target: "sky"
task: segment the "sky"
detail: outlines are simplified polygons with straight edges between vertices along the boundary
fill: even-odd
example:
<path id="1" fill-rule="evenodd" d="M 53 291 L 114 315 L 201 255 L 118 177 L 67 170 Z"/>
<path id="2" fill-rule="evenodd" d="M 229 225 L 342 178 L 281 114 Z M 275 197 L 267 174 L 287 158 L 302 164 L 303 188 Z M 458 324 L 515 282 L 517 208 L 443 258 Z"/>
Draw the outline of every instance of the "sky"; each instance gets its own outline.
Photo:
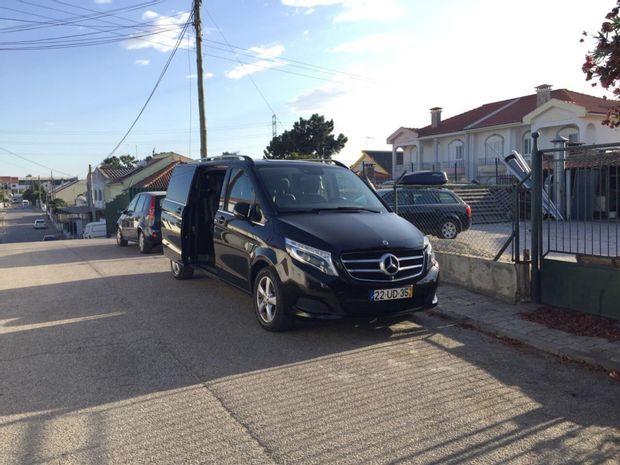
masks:
<path id="1" fill-rule="evenodd" d="M 272 136 L 272 114 L 276 115 L 278 133 L 291 128 L 294 122 L 317 112 L 334 121 L 336 133 L 344 133 L 350 139 L 336 159 L 352 164 L 363 149 L 390 150 L 385 139 L 400 127 L 423 127 L 430 123 L 430 107 L 441 106 L 444 119 L 489 102 L 535 93 L 533 88 L 541 83 L 603 97 L 603 90 L 586 82 L 580 66 L 593 41 L 579 42 L 583 31 L 595 32 L 615 2 L 608 0 L 522 0 L 518 2 L 496 0 L 203 0 L 202 11 L 206 104 L 209 156 L 226 151 L 261 157 Z M 198 110 L 194 30 L 189 26 L 159 85 L 131 132 L 113 153 L 148 98 L 173 51 L 191 10 L 192 0 L 0 0 L 0 175 L 32 176 L 83 176 L 110 154 L 132 154 L 141 160 L 152 153 L 171 151 L 199 159 Z"/>

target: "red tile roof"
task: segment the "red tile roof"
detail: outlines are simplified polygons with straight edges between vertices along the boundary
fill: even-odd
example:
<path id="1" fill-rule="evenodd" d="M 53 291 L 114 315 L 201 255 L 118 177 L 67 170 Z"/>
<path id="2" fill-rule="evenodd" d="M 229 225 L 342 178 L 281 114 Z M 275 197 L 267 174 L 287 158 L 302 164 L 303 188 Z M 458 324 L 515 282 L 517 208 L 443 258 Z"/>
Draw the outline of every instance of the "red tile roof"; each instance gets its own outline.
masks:
<path id="1" fill-rule="evenodd" d="M 130 174 L 136 170 L 136 168 L 114 168 L 98 167 L 99 171 L 106 177 L 112 180 L 117 180 L 122 178 Z"/>
<path id="2" fill-rule="evenodd" d="M 469 129 L 473 129 L 521 122 L 524 116 L 536 109 L 536 94 L 524 96 L 486 104 L 442 121 L 437 129 L 429 125 L 420 129 L 411 129 L 418 132 L 420 137 L 463 131 Z M 564 89 L 551 90 L 551 98 L 573 103 L 583 107 L 590 113 L 606 114 L 608 109 L 612 104 L 608 100 Z"/>
<path id="3" fill-rule="evenodd" d="M 164 168 L 132 186 L 132 187 L 137 188 L 142 188 L 152 190 L 157 190 L 166 191 L 170 180 L 173 169 L 178 165 L 183 163 L 179 161 L 175 161 Z"/>

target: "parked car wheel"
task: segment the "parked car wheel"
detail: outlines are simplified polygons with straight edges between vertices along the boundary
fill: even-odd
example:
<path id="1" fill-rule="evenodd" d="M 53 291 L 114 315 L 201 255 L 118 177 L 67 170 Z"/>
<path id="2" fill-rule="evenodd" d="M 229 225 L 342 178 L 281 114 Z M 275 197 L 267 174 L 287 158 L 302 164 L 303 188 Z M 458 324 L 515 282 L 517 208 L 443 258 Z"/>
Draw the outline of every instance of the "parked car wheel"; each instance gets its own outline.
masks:
<path id="1" fill-rule="evenodd" d="M 279 280 L 275 272 L 269 268 L 265 268 L 259 272 L 254 282 L 253 291 L 253 297 L 255 314 L 259 323 L 264 329 L 274 332 L 284 331 L 291 328 L 293 321 L 293 317 L 286 312 L 288 305 Z"/>
<path id="2" fill-rule="evenodd" d="M 120 228 L 117 228 L 116 239 L 117 245 L 123 247 L 127 246 L 128 245 L 128 241 L 123 238 Z"/>
<path id="3" fill-rule="evenodd" d="M 194 270 L 192 266 L 183 264 L 174 260 L 170 260 L 172 274 L 175 279 L 182 280 L 191 279 L 194 274 Z"/>
<path id="4" fill-rule="evenodd" d="M 143 232 L 141 230 L 139 233 L 138 241 L 138 245 L 140 253 L 145 254 L 149 254 L 152 250 L 152 244 L 150 240 L 145 237 Z"/>
<path id="5" fill-rule="evenodd" d="M 443 221 L 440 228 L 440 237 L 444 239 L 454 239 L 458 236 L 459 228 L 455 220 L 451 219 L 448 219 Z"/>

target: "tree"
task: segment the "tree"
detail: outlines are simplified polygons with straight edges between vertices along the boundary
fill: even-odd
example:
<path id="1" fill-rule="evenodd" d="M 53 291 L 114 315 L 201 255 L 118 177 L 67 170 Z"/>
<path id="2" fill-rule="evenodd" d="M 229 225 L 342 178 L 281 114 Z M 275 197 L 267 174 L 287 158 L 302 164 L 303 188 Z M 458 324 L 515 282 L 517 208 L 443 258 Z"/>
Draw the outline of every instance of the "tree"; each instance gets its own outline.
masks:
<path id="1" fill-rule="evenodd" d="M 52 210 L 55 214 L 57 212 L 59 208 L 62 208 L 67 206 L 66 202 L 62 199 L 61 198 L 57 198 L 49 201 L 48 205 Z"/>
<path id="2" fill-rule="evenodd" d="M 323 115 L 313 114 L 308 120 L 300 118 L 298 122 L 295 122 L 292 129 L 285 131 L 280 135 L 274 137 L 264 152 L 265 158 L 286 159 L 315 158 L 330 159 L 332 155 L 340 152 L 349 139 L 341 133 L 335 138 L 333 134 L 334 126 L 333 120 L 326 121 Z"/>
<path id="3" fill-rule="evenodd" d="M 119 157 L 115 156 L 107 157 L 101 164 L 101 168 L 133 168 L 137 164 L 137 160 L 133 156 L 129 155 L 123 155 Z"/>
<path id="4" fill-rule="evenodd" d="M 606 16 L 600 30 L 592 38 L 596 41 L 594 49 L 586 54 L 585 61 L 582 66 L 582 70 L 586 75 L 586 81 L 596 80 L 592 84 L 593 88 L 599 84 L 606 90 L 610 90 L 616 99 L 620 98 L 620 19 L 619 15 L 620 9 L 620 0 L 615 3 L 617 4 Z M 612 128 L 620 126 L 620 101 L 616 105 L 610 106 L 606 119 L 601 123 Z M 584 31 L 583 35 L 587 37 L 588 33 Z M 583 37 L 580 42 L 585 42 Z"/>

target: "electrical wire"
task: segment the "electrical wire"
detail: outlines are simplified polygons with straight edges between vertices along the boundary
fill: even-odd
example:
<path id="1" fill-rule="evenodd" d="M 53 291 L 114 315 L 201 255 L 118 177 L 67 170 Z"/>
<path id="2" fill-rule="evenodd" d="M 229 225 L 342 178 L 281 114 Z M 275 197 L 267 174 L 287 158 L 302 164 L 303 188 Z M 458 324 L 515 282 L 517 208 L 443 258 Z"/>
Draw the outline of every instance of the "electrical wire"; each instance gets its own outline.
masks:
<path id="1" fill-rule="evenodd" d="M 23 156 L 2 147 L 0 147 L 0 151 L 1 150 L 11 155 L 23 160 L 31 163 L 58 173 L 66 175 L 71 177 L 75 177 L 71 174 L 67 173 L 60 170 L 55 169 L 48 166 L 27 158 Z"/>
<path id="2" fill-rule="evenodd" d="M 183 27 L 181 32 L 175 45 L 160 75 L 148 97 L 137 116 L 121 139 L 108 156 L 109 157 L 113 155 L 127 137 L 140 118 L 153 96 L 164 76 L 177 51 L 190 24 L 193 19 L 193 14 L 191 14 Z"/>
<path id="3" fill-rule="evenodd" d="M 78 15 L 67 18 L 56 18 L 43 16 L 35 13 L 4 6 L 0 6 L 0 9 L 6 10 L 42 18 L 46 19 L 50 21 L 40 25 L 31 27 L 17 26 L 2 28 L 0 28 L 0 33 L 19 32 L 47 27 L 64 26 L 75 24 L 87 19 L 95 19 L 103 17 L 110 16 L 114 13 L 121 12 L 128 12 L 138 10 L 146 7 L 153 6 L 160 3 L 165 0 L 151 0 L 142 3 L 120 8 L 109 10 L 104 12 L 93 10 L 94 14 L 90 15 Z"/>

